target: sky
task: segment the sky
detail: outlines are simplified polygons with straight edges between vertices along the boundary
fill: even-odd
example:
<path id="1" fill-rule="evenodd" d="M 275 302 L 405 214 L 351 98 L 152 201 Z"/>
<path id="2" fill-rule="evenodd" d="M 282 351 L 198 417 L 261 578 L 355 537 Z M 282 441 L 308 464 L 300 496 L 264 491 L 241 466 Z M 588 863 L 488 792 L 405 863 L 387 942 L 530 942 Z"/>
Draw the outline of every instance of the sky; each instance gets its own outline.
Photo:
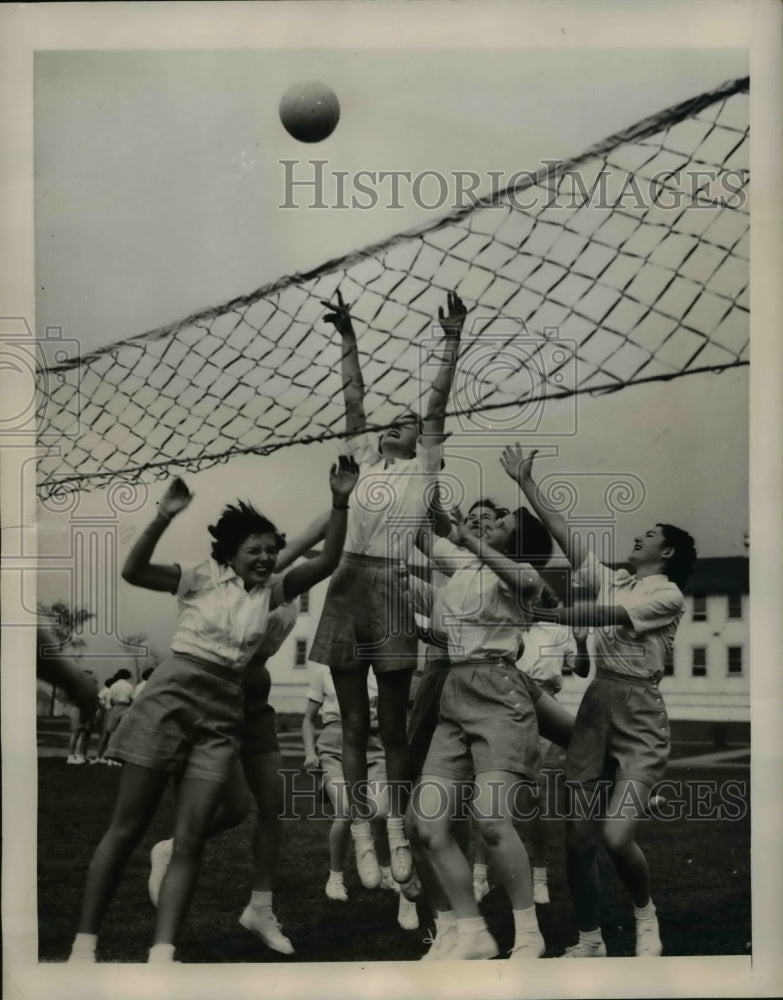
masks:
<path id="1" fill-rule="evenodd" d="M 343 210 L 283 209 L 282 159 L 326 158 L 329 170 L 471 170 L 481 174 L 537 168 L 544 159 L 573 156 L 598 139 L 749 70 L 746 52 L 723 50 L 428 51 L 391 51 L 38 52 L 35 59 L 35 208 L 36 326 L 39 336 L 54 325 L 83 352 L 144 332 L 435 218 L 406 198 L 402 209 Z M 748 372 L 741 369 L 630 388 L 610 396 L 547 402 L 549 436 L 538 437 L 540 475 L 558 472 L 578 483 L 581 516 L 597 514 L 608 482 L 621 479 L 643 484 L 644 498 L 633 511 L 617 516 L 618 558 L 627 552 L 634 534 L 654 521 L 670 521 L 693 531 L 702 556 L 742 555 L 748 522 Z M 290 534 L 328 505 L 327 473 L 336 444 L 291 447 L 264 458 L 251 456 L 187 477 L 197 499 L 160 545 L 161 556 L 207 555 L 206 525 L 237 495 L 251 499 Z M 72 523 L 77 516 L 117 515 L 119 561 L 146 520 L 164 485 L 152 483 L 146 505 L 116 515 L 104 490 L 80 495 L 78 512 L 55 512 L 56 504 L 41 505 L 39 526 L 40 598 L 61 597 Z M 323 79 L 339 96 L 342 119 L 333 135 L 318 145 L 297 144 L 281 127 L 277 110 L 281 94 L 300 79 Z M 479 445 L 464 442 L 452 420 L 448 468 L 463 481 L 467 498 L 486 493 L 513 503 L 516 489 L 499 468 L 498 456 L 509 435 L 499 412 Z M 168 642 L 174 609 L 163 612 L 158 599 L 122 585 L 122 631 L 146 630 L 159 648 Z"/>

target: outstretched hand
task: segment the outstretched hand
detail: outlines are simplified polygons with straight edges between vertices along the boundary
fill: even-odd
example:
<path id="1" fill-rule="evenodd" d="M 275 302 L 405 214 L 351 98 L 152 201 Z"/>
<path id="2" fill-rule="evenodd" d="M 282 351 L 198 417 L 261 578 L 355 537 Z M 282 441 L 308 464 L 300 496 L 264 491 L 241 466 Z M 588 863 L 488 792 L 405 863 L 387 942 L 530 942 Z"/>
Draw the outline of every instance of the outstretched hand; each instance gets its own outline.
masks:
<path id="1" fill-rule="evenodd" d="M 466 521 L 458 508 L 454 508 L 449 512 L 449 517 L 452 527 L 452 531 L 449 537 L 456 545 L 464 545 L 465 541 L 470 537 L 474 537 Z"/>
<path id="2" fill-rule="evenodd" d="M 337 304 L 332 303 L 327 300 L 320 300 L 322 305 L 333 311 L 327 313 L 324 317 L 325 321 L 333 324 L 336 330 L 343 336 L 355 336 L 350 313 L 350 307 L 344 301 L 341 293 L 338 287 L 336 292 L 337 300 Z"/>
<path id="3" fill-rule="evenodd" d="M 340 501 L 347 500 L 357 481 L 359 474 L 359 466 L 352 457 L 341 455 L 330 471 L 330 486 L 334 499 Z"/>
<path id="4" fill-rule="evenodd" d="M 519 444 L 506 446 L 501 456 L 500 461 L 505 472 L 521 486 L 532 481 L 532 467 L 534 459 L 537 454 L 537 449 L 532 450 L 526 458 Z"/>
<path id="5" fill-rule="evenodd" d="M 163 496 L 158 504 L 159 512 L 170 519 L 187 507 L 193 498 L 193 494 L 181 478 L 175 477 L 169 484 Z"/>
<path id="6" fill-rule="evenodd" d="M 468 310 L 455 290 L 454 292 L 447 293 L 447 302 L 448 312 L 444 313 L 443 307 L 439 307 L 438 314 L 441 327 L 447 339 L 459 340 Z"/>

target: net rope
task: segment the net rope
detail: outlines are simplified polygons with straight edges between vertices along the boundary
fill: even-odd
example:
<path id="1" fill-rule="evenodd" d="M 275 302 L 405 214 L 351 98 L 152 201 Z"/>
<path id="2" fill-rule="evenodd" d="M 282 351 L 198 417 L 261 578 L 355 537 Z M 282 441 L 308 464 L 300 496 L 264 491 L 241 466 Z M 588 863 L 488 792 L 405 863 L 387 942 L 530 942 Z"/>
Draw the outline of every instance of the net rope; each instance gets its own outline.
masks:
<path id="1" fill-rule="evenodd" d="M 749 364 L 749 138 L 748 79 L 740 79 L 672 107 L 598 143 L 571 160 L 547 166 L 487 200 L 304 273 L 287 276 L 252 293 L 167 326 L 39 370 L 39 496 L 197 471 L 246 453 L 268 454 L 285 446 L 344 436 L 339 336 L 323 319 L 321 300 L 332 299 L 338 286 L 353 312 L 366 390 L 365 405 L 370 427 L 387 427 L 401 408 L 423 408 L 437 354 L 437 309 L 455 288 L 470 308 L 448 413 L 479 414 L 575 394 L 612 392 L 631 385 Z"/>

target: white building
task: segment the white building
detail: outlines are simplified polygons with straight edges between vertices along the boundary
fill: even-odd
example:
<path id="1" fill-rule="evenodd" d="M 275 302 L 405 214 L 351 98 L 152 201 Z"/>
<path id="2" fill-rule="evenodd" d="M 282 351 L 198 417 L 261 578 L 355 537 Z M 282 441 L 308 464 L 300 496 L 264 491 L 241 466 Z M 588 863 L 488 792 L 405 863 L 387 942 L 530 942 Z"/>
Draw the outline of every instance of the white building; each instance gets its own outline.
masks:
<path id="1" fill-rule="evenodd" d="M 671 720 L 748 723 L 750 718 L 749 653 L 749 580 L 748 559 L 742 556 L 699 559 L 686 590 L 686 608 L 677 632 L 672 659 L 661 687 Z M 319 618 L 327 586 L 325 581 L 311 591 L 302 602 L 299 618 L 293 631 L 281 649 L 268 663 L 272 679 L 271 702 L 279 712 L 300 712 L 304 710 L 307 681 L 307 657 Z M 560 701 L 575 711 L 587 682 L 572 676 L 565 682 Z"/>

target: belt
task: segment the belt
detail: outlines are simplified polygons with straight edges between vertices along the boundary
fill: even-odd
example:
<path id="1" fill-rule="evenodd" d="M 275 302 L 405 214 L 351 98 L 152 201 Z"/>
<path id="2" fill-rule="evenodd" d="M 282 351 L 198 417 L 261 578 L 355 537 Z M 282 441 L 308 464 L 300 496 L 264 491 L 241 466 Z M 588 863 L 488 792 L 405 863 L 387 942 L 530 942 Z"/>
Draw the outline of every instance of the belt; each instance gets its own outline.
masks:
<path id="1" fill-rule="evenodd" d="M 648 687 L 658 687 L 660 682 L 660 677 L 643 677 L 611 671 L 602 668 L 598 668 L 596 678 L 604 679 L 624 683 L 628 683 Z"/>

